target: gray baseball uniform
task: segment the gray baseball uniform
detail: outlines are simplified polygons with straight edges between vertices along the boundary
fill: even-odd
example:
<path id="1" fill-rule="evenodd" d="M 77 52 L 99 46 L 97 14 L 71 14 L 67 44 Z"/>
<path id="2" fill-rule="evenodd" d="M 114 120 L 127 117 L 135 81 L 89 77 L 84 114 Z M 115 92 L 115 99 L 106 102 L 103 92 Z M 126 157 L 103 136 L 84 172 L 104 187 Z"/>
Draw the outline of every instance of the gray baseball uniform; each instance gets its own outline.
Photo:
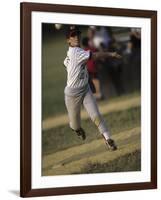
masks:
<path id="1" fill-rule="evenodd" d="M 67 74 L 67 84 L 64 91 L 65 95 L 65 102 L 68 113 L 70 127 L 75 130 L 78 130 L 81 126 L 81 122 L 80 115 L 81 107 L 82 103 L 83 105 L 87 111 L 91 119 L 96 125 L 98 128 L 100 133 L 104 135 L 106 139 L 111 136 L 109 136 L 109 132 L 103 119 L 98 109 L 98 107 L 95 98 L 92 93 L 88 84 L 88 73 L 86 65 L 87 62 L 90 57 L 90 51 L 86 51 L 81 48 L 77 47 L 69 47 L 66 58 L 65 57 L 64 64 L 65 68 L 66 66 Z"/>

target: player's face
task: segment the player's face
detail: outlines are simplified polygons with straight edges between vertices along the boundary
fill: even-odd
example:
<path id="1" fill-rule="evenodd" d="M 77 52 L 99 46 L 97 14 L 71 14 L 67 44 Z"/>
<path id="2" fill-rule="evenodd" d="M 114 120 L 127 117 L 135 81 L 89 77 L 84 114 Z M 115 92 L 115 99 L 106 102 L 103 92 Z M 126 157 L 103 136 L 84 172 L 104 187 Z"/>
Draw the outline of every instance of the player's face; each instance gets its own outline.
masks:
<path id="1" fill-rule="evenodd" d="M 70 36 L 68 40 L 69 45 L 74 46 L 72 47 L 76 47 L 80 46 L 80 34 L 74 34 Z"/>

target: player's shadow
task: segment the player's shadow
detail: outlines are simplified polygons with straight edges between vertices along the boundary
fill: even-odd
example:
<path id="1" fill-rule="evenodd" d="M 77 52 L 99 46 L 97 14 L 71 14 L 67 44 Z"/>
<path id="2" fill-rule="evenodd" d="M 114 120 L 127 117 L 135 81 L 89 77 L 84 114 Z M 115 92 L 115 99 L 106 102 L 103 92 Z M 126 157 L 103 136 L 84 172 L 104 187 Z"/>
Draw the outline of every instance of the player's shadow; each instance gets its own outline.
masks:
<path id="1" fill-rule="evenodd" d="M 14 195 L 19 197 L 20 195 L 19 191 L 17 190 L 10 190 L 9 192 L 13 194 L 14 194 Z"/>

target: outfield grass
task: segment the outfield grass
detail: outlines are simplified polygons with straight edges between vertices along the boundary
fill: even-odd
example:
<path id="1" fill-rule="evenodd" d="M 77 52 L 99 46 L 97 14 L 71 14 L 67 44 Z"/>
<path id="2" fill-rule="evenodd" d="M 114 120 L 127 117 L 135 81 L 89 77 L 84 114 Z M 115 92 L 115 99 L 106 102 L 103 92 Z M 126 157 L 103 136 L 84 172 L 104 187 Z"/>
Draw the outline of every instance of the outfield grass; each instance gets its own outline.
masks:
<path id="1" fill-rule="evenodd" d="M 78 145 L 82 143 L 83 143 L 74 133 L 69 127 L 68 125 L 63 125 L 65 126 L 61 126 L 45 131 L 43 131 L 42 136 L 42 155 L 45 155 L 50 154 L 63 149 Z M 140 125 L 140 107 L 135 107 L 127 110 L 116 112 L 111 113 L 104 115 L 105 120 L 110 128 L 112 135 L 116 134 L 121 131 Z M 87 143 L 95 139 L 97 139 L 101 137 L 96 127 L 91 121 L 92 120 L 88 119 L 82 121 L 82 127 L 86 130 L 87 134 L 87 138 L 85 142 Z"/>
<path id="2" fill-rule="evenodd" d="M 138 125 L 137 127 L 128 129 L 113 135 L 113 137 L 116 142 L 118 147 L 117 151 L 109 151 L 109 150 L 105 144 L 103 138 L 95 139 L 89 142 L 85 142 L 79 145 L 73 146 L 63 150 L 47 155 L 43 156 L 42 163 L 42 175 L 46 176 L 47 175 L 60 175 L 71 174 L 76 172 L 81 174 L 82 173 L 82 169 L 89 163 L 93 164 L 98 163 L 102 165 L 108 163 L 119 158 L 123 157 L 129 153 L 132 153 L 141 148 L 140 141 L 140 128 Z M 124 167 L 127 169 L 126 165 Z M 125 161 L 124 164 L 126 164 Z"/>
<path id="3" fill-rule="evenodd" d="M 57 114 L 65 112 L 64 99 L 64 90 L 66 78 L 66 71 L 63 65 L 63 60 L 64 60 L 67 48 L 65 42 L 65 40 L 62 40 L 62 36 L 58 36 L 56 37 L 50 38 L 50 40 L 46 40 L 43 42 L 42 51 L 42 103 L 42 118 L 44 119 L 49 116 L 57 115 Z"/>
<path id="4" fill-rule="evenodd" d="M 109 162 L 103 164 L 99 162 L 94 163 L 90 162 L 86 164 L 86 165 L 82 167 L 81 171 L 72 173 L 75 174 L 84 174 L 97 173 L 114 172 L 121 172 L 136 171 L 140 171 L 141 169 L 141 151 L 139 150 L 137 150 L 131 153 L 127 153 L 126 155 L 122 156 L 119 157 Z"/>

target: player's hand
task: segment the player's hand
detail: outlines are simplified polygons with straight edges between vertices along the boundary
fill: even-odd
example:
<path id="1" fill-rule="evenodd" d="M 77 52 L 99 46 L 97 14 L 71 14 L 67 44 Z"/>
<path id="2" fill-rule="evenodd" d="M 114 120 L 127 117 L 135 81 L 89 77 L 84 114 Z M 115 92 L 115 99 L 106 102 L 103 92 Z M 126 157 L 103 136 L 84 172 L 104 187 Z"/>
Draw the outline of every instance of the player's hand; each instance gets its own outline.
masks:
<path id="1" fill-rule="evenodd" d="M 116 52 L 112 52 L 111 55 L 112 58 L 121 59 L 123 57 L 121 55 Z"/>

